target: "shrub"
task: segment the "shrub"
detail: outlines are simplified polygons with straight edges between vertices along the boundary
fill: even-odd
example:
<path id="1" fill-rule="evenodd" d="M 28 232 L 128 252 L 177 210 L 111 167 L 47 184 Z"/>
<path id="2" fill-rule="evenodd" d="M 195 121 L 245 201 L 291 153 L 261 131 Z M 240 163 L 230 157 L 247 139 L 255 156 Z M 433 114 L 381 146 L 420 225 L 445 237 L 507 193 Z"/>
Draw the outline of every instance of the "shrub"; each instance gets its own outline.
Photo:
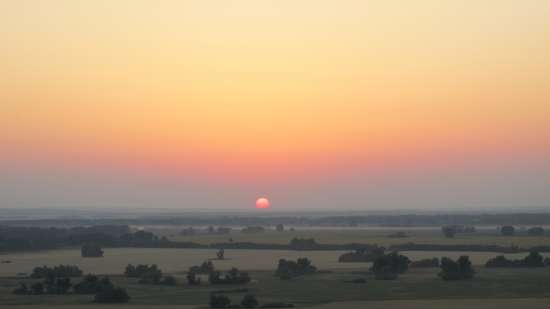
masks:
<path id="1" fill-rule="evenodd" d="M 201 279 L 197 277 L 195 272 L 189 272 L 186 277 L 188 285 L 200 285 Z"/>
<path id="2" fill-rule="evenodd" d="M 515 228 L 512 226 L 503 226 L 500 231 L 502 235 L 506 236 L 510 236 L 514 235 L 515 231 Z"/>
<path id="3" fill-rule="evenodd" d="M 194 266 L 190 267 L 189 272 L 198 273 L 209 273 L 214 271 L 216 269 L 211 261 L 205 261 L 199 266 Z"/>
<path id="4" fill-rule="evenodd" d="M 456 262 L 448 258 L 442 258 L 441 263 L 441 271 L 438 276 L 444 280 L 461 280 L 470 279 L 474 277 L 475 272 L 470 261 L 468 256 L 461 256 Z"/>
<path id="5" fill-rule="evenodd" d="M 51 277 L 78 277 L 82 276 L 82 271 L 77 266 L 63 265 L 52 267 L 45 266 L 39 267 L 35 267 L 30 277 L 35 279 Z"/>
<path id="6" fill-rule="evenodd" d="M 315 273 L 318 269 L 312 265 L 310 260 L 306 258 L 298 258 L 297 261 L 286 260 L 284 259 L 279 260 L 279 263 L 276 271 L 276 275 L 283 279 L 291 279 L 291 278 L 303 275 Z"/>
<path id="7" fill-rule="evenodd" d="M 396 279 L 398 275 L 403 273 L 407 271 L 410 263 L 408 257 L 401 255 L 396 252 L 391 252 L 393 253 L 386 254 L 376 259 L 375 260 L 372 267 L 371 266 L 371 271 L 374 272 L 376 279 L 389 280 Z"/>
<path id="8" fill-rule="evenodd" d="M 101 279 L 94 275 L 89 274 L 84 277 L 82 281 L 75 285 L 74 285 L 73 289 L 75 294 L 95 294 L 99 292 L 103 289 L 109 289 L 113 287 L 112 283 L 108 277 L 105 277 Z"/>
<path id="9" fill-rule="evenodd" d="M 29 290 L 26 284 L 21 282 L 17 288 L 13 290 L 13 294 L 22 295 L 24 295 L 29 294 Z"/>
<path id="10" fill-rule="evenodd" d="M 533 236 L 540 236 L 544 235 L 544 229 L 541 227 L 532 227 L 527 230 L 528 235 Z"/>

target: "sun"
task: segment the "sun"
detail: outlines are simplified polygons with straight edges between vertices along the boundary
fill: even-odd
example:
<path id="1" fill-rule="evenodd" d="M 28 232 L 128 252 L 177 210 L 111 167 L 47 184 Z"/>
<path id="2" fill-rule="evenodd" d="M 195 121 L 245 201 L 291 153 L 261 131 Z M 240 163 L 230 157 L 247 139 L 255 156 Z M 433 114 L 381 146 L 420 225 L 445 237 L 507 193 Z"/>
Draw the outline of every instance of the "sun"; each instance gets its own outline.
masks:
<path id="1" fill-rule="evenodd" d="M 256 202 L 256 208 L 259 209 L 268 209 L 272 206 L 270 206 L 270 202 L 267 198 L 263 197 L 259 198 L 258 198 Z"/>

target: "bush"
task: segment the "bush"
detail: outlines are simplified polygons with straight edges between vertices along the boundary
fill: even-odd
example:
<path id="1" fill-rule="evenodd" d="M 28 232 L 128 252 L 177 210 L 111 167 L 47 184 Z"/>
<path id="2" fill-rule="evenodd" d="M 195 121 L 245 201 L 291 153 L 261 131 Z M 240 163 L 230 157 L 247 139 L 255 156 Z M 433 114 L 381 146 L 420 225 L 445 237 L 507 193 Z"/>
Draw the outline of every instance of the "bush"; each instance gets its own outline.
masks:
<path id="1" fill-rule="evenodd" d="M 297 261 L 293 261 L 289 260 L 281 259 L 279 261 L 278 267 L 276 271 L 276 275 L 283 279 L 290 279 L 298 276 L 315 273 L 318 269 L 312 265 L 310 260 L 306 258 L 298 258 Z"/>
<path id="2" fill-rule="evenodd" d="M 532 227 L 527 230 L 528 235 L 533 236 L 540 236 L 544 235 L 544 229 L 541 227 Z"/>
<path id="3" fill-rule="evenodd" d="M 40 295 L 44 293 L 44 285 L 40 282 L 36 282 L 38 283 L 34 283 L 31 287 L 31 291 L 33 295 Z"/>
<path id="4" fill-rule="evenodd" d="M 205 261 L 199 266 L 194 266 L 190 267 L 189 272 L 191 272 L 199 274 L 211 273 L 212 272 L 215 270 L 213 263 L 210 261 Z"/>
<path id="5" fill-rule="evenodd" d="M 109 278 L 105 277 L 100 280 L 97 276 L 89 274 L 84 277 L 82 281 L 75 285 L 74 285 L 73 289 L 75 294 L 95 294 L 99 292 L 104 289 L 109 289 L 114 288 Z"/>
<path id="6" fill-rule="evenodd" d="M 407 271 L 410 263 L 408 257 L 401 255 L 396 252 L 392 252 L 392 253 L 384 255 L 375 259 L 374 263 L 370 270 L 375 274 L 376 279 L 387 280 L 391 280 L 396 279 L 398 275 L 403 273 Z"/>
<path id="7" fill-rule="evenodd" d="M 227 296 L 223 295 L 212 294 L 210 297 L 210 299 L 209 304 L 210 308 L 226 308 L 230 307 L 231 303 L 231 301 Z"/>
<path id="8" fill-rule="evenodd" d="M 544 258 L 538 252 L 534 251 L 529 253 L 529 255 L 522 259 L 509 260 L 505 256 L 501 255 L 487 261 L 484 267 L 491 268 L 504 268 L 527 267 L 544 267 L 546 263 Z"/>
<path id="9" fill-rule="evenodd" d="M 127 303 L 130 299 L 130 298 L 125 289 L 121 288 L 109 287 L 111 288 L 103 289 L 95 295 L 94 302 L 99 303 Z"/>
<path id="10" fill-rule="evenodd" d="M 13 294 L 20 295 L 25 295 L 29 294 L 29 290 L 26 284 L 21 282 L 17 288 L 13 290 Z"/>
<path id="11" fill-rule="evenodd" d="M 52 277 L 78 277 L 82 276 L 83 272 L 77 266 L 63 265 L 52 267 L 45 266 L 39 267 L 35 267 L 30 277 L 36 279 Z"/>
<path id="12" fill-rule="evenodd" d="M 474 277 L 475 272 L 470 261 L 468 256 L 461 256 L 456 262 L 448 258 L 442 258 L 441 263 L 441 271 L 438 276 L 444 280 L 461 280 L 470 279 Z"/>
<path id="13" fill-rule="evenodd" d="M 515 228 L 512 226 L 503 226 L 500 231 L 503 236 L 510 236 L 514 235 L 515 231 Z"/>
<path id="14" fill-rule="evenodd" d="M 186 277 L 188 285 L 200 285 L 201 279 L 197 277 L 195 272 L 189 272 Z"/>
<path id="15" fill-rule="evenodd" d="M 245 295 L 241 302 L 241 306 L 245 308 L 256 308 L 259 304 L 259 303 L 255 296 L 251 295 L 252 294 L 248 294 L 246 295 Z"/>

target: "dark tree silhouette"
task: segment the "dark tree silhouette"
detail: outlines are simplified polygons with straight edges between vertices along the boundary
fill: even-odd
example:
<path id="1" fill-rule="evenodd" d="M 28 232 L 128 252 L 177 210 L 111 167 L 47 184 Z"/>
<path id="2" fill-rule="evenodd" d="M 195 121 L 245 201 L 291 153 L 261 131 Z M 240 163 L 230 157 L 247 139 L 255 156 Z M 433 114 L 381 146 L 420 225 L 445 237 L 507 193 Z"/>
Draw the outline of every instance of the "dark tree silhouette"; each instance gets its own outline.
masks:
<path id="1" fill-rule="evenodd" d="M 470 261 L 468 256 L 461 256 L 456 262 L 446 257 L 442 258 L 441 263 L 439 277 L 445 280 L 461 280 L 470 279 L 474 277 L 475 272 Z"/>

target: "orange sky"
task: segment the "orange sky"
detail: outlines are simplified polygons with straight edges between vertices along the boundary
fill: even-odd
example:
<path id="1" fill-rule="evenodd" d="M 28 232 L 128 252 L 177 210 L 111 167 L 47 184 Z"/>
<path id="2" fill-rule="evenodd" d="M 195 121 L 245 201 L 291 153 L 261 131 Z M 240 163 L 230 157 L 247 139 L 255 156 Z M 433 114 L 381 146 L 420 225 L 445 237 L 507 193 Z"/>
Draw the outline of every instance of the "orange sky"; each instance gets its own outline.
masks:
<path id="1" fill-rule="evenodd" d="M 372 169 L 447 165 L 507 159 L 513 162 L 535 158 L 546 167 L 550 144 L 550 1 L 435 1 L 197 1 L 81 1 L 71 0 L 45 1 L 13 0 L 0 3 L 0 69 L 0 160 L 7 163 L 34 159 L 66 168 L 77 166 L 151 170 L 161 173 L 193 175 L 249 182 L 265 176 L 284 182 L 290 177 L 314 178 L 321 174 L 366 173 Z"/>

